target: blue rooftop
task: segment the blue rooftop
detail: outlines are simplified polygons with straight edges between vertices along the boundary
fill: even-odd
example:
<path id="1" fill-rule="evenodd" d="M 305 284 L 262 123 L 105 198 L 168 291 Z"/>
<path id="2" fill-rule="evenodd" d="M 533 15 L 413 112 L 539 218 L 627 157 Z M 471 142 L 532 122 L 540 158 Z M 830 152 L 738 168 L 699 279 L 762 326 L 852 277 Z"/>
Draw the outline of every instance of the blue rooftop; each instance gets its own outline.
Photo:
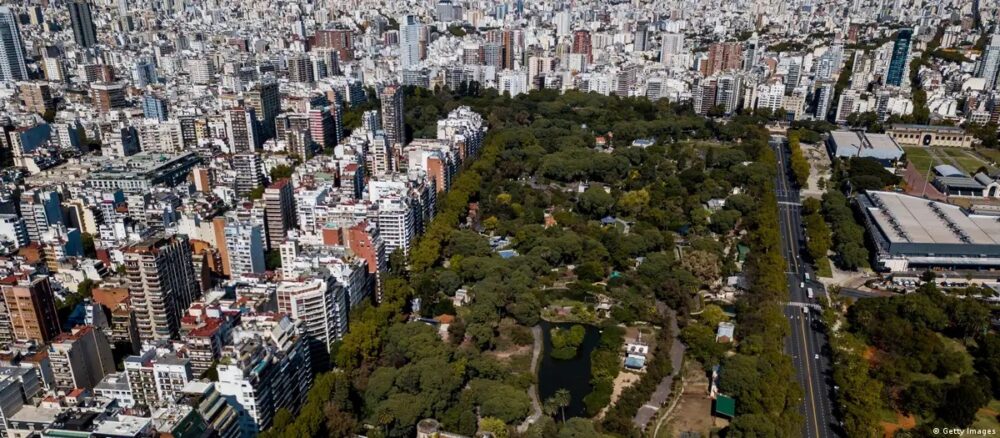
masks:
<path id="1" fill-rule="evenodd" d="M 499 256 L 504 259 L 509 259 L 515 257 L 519 255 L 517 251 L 515 250 L 500 250 L 502 251 L 498 251 Z"/>
<path id="2" fill-rule="evenodd" d="M 625 367 L 632 369 L 639 369 L 644 368 L 645 358 L 640 356 L 628 356 L 625 360 Z"/>

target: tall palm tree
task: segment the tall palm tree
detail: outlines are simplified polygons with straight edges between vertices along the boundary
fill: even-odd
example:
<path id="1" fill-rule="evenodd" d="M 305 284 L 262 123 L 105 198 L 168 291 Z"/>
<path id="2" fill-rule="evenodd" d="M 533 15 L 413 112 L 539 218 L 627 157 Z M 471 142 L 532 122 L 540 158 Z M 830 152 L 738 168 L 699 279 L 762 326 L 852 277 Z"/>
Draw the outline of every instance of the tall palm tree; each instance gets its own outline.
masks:
<path id="1" fill-rule="evenodd" d="M 565 408 L 570 404 L 571 398 L 571 394 L 566 388 L 558 389 L 552 398 L 554 403 L 559 409 L 561 413 L 562 421 L 565 425 Z"/>

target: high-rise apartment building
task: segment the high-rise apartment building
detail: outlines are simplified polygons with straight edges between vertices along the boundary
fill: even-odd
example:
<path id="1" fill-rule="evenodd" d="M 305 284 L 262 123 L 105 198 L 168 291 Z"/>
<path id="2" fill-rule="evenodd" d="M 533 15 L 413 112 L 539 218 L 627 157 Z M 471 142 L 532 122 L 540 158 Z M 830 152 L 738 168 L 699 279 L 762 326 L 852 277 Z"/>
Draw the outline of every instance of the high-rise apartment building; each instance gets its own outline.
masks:
<path id="1" fill-rule="evenodd" d="M 723 111 L 727 115 L 731 115 L 740 108 L 740 99 L 742 98 L 743 84 L 742 77 L 738 75 L 729 74 L 718 77 L 716 84 L 716 92 L 715 105 L 721 106 Z"/>
<path id="2" fill-rule="evenodd" d="M 702 74 L 707 77 L 719 72 L 723 72 L 733 70 L 737 70 L 741 68 L 742 52 L 742 45 L 738 42 L 725 42 L 723 43 L 714 43 L 709 46 L 708 55 L 701 67 Z"/>
<path id="3" fill-rule="evenodd" d="M 894 44 L 891 60 L 886 74 L 885 85 L 901 86 L 907 67 L 907 63 L 912 35 L 912 29 L 908 28 L 903 28 L 898 31 Z"/>
<path id="4" fill-rule="evenodd" d="M 289 279 L 278 284 L 276 295 L 279 312 L 286 314 L 299 322 L 302 333 L 310 336 L 328 350 L 333 342 L 343 337 L 347 330 L 348 304 L 347 289 L 331 276 L 328 270 L 322 268 L 303 278 Z"/>
<path id="5" fill-rule="evenodd" d="M 143 114 L 145 118 L 155 120 L 159 122 L 165 122 L 169 117 L 167 107 L 165 102 L 163 99 L 151 94 L 145 94 L 142 101 Z"/>
<path id="6" fill-rule="evenodd" d="M 193 379 L 190 359 L 182 358 L 168 352 L 158 352 L 155 348 L 151 348 L 139 355 L 127 357 L 124 362 L 126 378 L 135 403 L 149 407 L 163 407 L 174 403 L 181 397 L 183 388 Z"/>
<path id="7" fill-rule="evenodd" d="M 354 58 L 354 48 L 352 31 L 348 29 L 326 29 L 316 31 L 314 38 L 315 46 L 321 48 L 328 48 L 336 50 L 339 58 L 338 62 L 351 62 Z"/>
<path id="8" fill-rule="evenodd" d="M 52 97 L 50 88 L 48 84 L 36 82 L 23 82 L 18 84 L 18 92 L 21 101 L 28 111 L 36 113 L 43 116 L 49 113 L 54 114 L 56 109 L 55 102 Z"/>
<path id="9" fill-rule="evenodd" d="M 126 247 L 124 251 L 126 275 L 132 308 L 135 312 L 138 329 L 141 339 L 145 341 L 154 341 L 175 339 L 179 336 L 180 320 L 192 301 L 200 295 L 192 258 L 192 251 L 186 237 L 179 235 L 168 237 L 160 235 Z"/>
<path id="10" fill-rule="evenodd" d="M 203 381 L 190 381 L 182 389 L 179 403 L 195 407 L 208 424 L 218 433 L 219 438 L 240 438 L 239 414 L 229 401 L 220 394 L 216 387 L 216 383 Z"/>
<path id="11" fill-rule="evenodd" d="M 826 120 L 828 114 L 830 110 L 833 98 L 835 88 L 833 83 L 829 82 L 820 82 L 815 84 L 814 93 L 814 117 L 818 120 Z"/>
<path id="12" fill-rule="evenodd" d="M 684 34 L 680 33 L 664 33 L 661 39 L 661 43 L 660 62 L 666 64 L 670 65 L 674 64 L 677 57 L 683 53 L 684 47 Z"/>
<path id="13" fill-rule="evenodd" d="M 801 79 L 803 73 L 802 70 L 802 62 L 800 58 L 792 57 L 794 58 L 789 59 L 788 70 L 787 74 L 785 76 L 785 94 L 788 95 L 797 87 Z"/>
<path id="14" fill-rule="evenodd" d="M 93 105 L 101 112 L 107 113 L 114 109 L 125 108 L 128 104 L 126 97 L 124 83 L 116 82 L 97 82 L 90 85 L 90 94 Z"/>
<path id="15" fill-rule="evenodd" d="M 390 85 L 383 88 L 380 97 L 381 101 L 382 121 L 382 127 L 391 146 L 395 150 L 401 148 L 405 143 L 404 101 L 403 92 L 401 87 L 394 85 Z"/>
<path id="16" fill-rule="evenodd" d="M 301 54 L 287 58 L 288 68 L 288 77 L 290 81 L 307 84 L 314 83 L 315 79 L 312 62 L 310 58 L 303 54 Z"/>
<path id="17" fill-rule="evenodd" d="M 247 274 L 259 274 L 265 271 L 265 240 L 263 226 L 250 220 L 234 220 L 228 222 L 224 230 L 225 242 L 232 277 L 236 277 Z"/>
<path id="18" fill-rule="evenodd" d="M 288 230 L 294 227 L 296 222 L 293 186 L 291 180 L 283 179 L 275 182 L 265 190 L 263 196 L 269 248 L 277 248 L 284 242 Z"/>
<path id="19" fill-rule="evenodd" d="M 258 121 L 257 114 L 254 108 L 237 107 L 226 110 L 224 114 L 227 137 L 229 149 L 230 153 L 239 154 L 257 151 L 263 142 Z"/>
<path id="20" fill-rule="evenodd" d="M 329 149 L 339 144 L 343 137 L 342 105 L 335 103 L 334 104 L 317 108 L 310 109 L 308 113 L 308 128 L 313 140 L 324 149 Z"/>
<path id="21" fill-rule="evenodd" d="M 13 10 L 7 6 L 0 6 L 0 82 L 11 82 L 29 79 L 25 59 L 25 49 L 18 22 L 17 17 Z"/>
<path id="22" fill-rule="evenodd" d="M 700 79 L 692 87 L 692 102 L 695 113 L 703 115 L 707 115 L 716 105 L 717 91 L 717 81 L 713 79 Z"/>
<path id="23" fill-rule="evenodd" d="M 581 54 L 585 55 L 588 64 L 593 62 L 592 45 L 592 41 L 590 32 L 585 30 L 578 30 L 573 33 L 572 53 Z"/>
<path id="24" fill-rule="evenodd" d="M 515 31 L 507 29 L 502 32 L 501 38 L 503 49 L 503 68 L 511 70 L 518 68 L 515 63 L 516 56 L 515 56 L 517 48 Z"/>
<path id="25" fill-rule="evenodd" d="M 422 34 L 424 33 L 423 25 L 417 16 L 413 15 L 406 15 L 401 18 L 399 26 L 400 52 L 400 63 L 403 68 L 414 66 L 418 64 L 423 58 L 421 54 L 425 50 L 421 45 L 426 43 Z"/>
<path id="26" fill-rule="evenodd" d="M 298 324 L 286 316 L 278 320 L 262 322 L 257 330 L 246 328 L 250 324 L 244 322 L 245 329 L 234 335 L 234 345 L 226 347 L 223 356 L 223 362 L 218 367 L 219 379 L 217 385 L 219 392 L 232 400 L 240 414 L 241 436 L 253 436 L 271 426 L 275 413 L 283 408 L 295 413 L 305 399 L 313 375 L 308 345 L 304 336 L 300 335 Z"/>
<path id="27" fill-rule="evenodd" d="M 234 190 L 238 196 L 243 197 L 248 195 L 255 189 L 264 184 L 265 179 L 264 177 L 263 164 L 259 155 L 254 153 L 242 153 L 233 155 L 232 162 L 236 174 Z"/>
<path id="28" fill-rule="evenodd" d="M 847 121 L 847 117 L 853 112 L 857 102 L 861 99 L 860 92 L 853 90 L 845 90 L 841 95 L 838 102 L 834 120 L 837 123 L 844 123 Z"/>
<path id="29" fill-rule="evenodd" d="M 87 0 L 73 0 L 68 3 L 69 12 L 74 39 L 79 46 L 86 48 L 94 47 L 97 43 L 96 28 L 94 24 L 91 12 L 91 6 Z"/>
<path id="30" fill-rule="evenodd" d="M 978 66 L 976 73 L 977 77 L 982 77 L 985 81 L 985 89 L 988 90 L 995 88 L 998 72 L 1000 72 L 1000 34 L 995 33 L 990 36 L 990 40 L 984 51 L 984 53 Z"/>
<path id="31" fill-rule="evenodd" d="M 192 83 L 199 85 L 207 85 L 213 82 L 216 71 L 214 62 L 210 58 L 204 57 L 200 57 L 186 60 L 186 70 L 191 79 Z"/>
<path id="32" fill-rule="evenodd" d="M 386 253 L 391 254 L 398 249 L 402 250 L 404 255 L 408 255 L 409 248 L 417 233 L 415 213 L 407 200 L 396 198 L 382 198 L 377 203 L 378 207 L 376 221 L 385 244 Z"/>
<path id="33" fill-rule="evenodd" d="M 33 242 L 40 242 L 44 234 L 48 231 L 50 226 L 59 223 L 63 223 L 62 212 L 58 193 L 52 190 L 38 189 L 22 192 L 19 206 L 21 216 L 24 220 L 29 240 Z"/>
<path id="34" fill-rule="evenodd" d="M 281 103 L 278 83 L 273 81 L 266 82 L 255 84 L 253 88 L 246 93 L 246 100 L 248 105 L 253 109 L 255 114 L 261 125 L 260 129 L 262 137 L 261 142 L 274 137 L 274 131 L 275 119 L 281 111 Z"/>
<path id="35" fill-rule="evenodd" d="M 48 276 L 38 276 L 33 278 L 24 275 L 5 279 L 0 285 L 0 290 L 6 311 L 9 326 L 2 329 L 9 329 L 9 338 L 13 341 L 32 341 L 42 344 L 47 343 L 61 333 L 54 296 Z"/>
<path id="36" fill-rule="evenodd" d="M 106 337 L 101 331 L 92 326 L 79 326 L 68 333 L 63 333 L 53 340 L 48 349 L 48 355 L 54 377 L 56 389 L 67 391 L 77 388 L 93 389 L 106 375 L 115 372 L 115 365 L 110 346 Z"/>

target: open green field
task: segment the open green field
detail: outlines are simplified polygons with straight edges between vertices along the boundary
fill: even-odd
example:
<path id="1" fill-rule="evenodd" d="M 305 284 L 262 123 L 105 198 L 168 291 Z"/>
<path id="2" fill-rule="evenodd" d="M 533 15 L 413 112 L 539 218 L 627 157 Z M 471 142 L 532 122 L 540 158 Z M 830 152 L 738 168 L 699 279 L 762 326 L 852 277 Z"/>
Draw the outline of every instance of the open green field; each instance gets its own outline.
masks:
<path id="1" fill-rule="evenodd" d="M 976 151 L 978 153 L 988 160 L 996 163 L 1000 163 L 1000 150 L 996 149 L 981 148 L 977 148 Z"/>
<path id="2" fill-rule="evenodd" d="M 970 174 L 974 174 L 979 169 L 984 166 L 989 167 L 989 162 L 975 151 L 969 149 L 947 148 L 938 149 L 953 160 L 958 162 L 959 166 L 956 166 Z"/>
<path id="3" fill-rule="evenodd" d="M 929 167 L 937 164 L 935 159 L 931 156 L 928 148 L 920 147 L 904 147 L 904 151 L 908 162 L 912 163 L 917 170 L 923 174 L 926 173 Z"/>
<path id="4" fill-rule="evenodd" d="M 908 161 L 914 164 L 915 168 L 923 174 L 931 167 L 943 164 L 949 164 L 970 175 L 970 176 L 982 167 L 993 168 L 990 164 L 995 158 L 984 156 L 980 152 L 969 149 L 950 148 L 905 147 L 904 151 Z M 989 150 L 985 153 L 996 153 L 996 158 L 1000 158 L 1000 151 Z"/>

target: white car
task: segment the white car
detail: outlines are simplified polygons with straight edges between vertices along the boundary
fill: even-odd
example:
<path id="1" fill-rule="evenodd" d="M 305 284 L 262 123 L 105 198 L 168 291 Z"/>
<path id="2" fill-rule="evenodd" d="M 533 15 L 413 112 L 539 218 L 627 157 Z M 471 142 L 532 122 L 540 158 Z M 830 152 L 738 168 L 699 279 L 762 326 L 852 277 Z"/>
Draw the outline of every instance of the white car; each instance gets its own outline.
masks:
<path id="1" fill-rule="evenodd" d="M 819 359 L 819 355 L 817 354 L 815 354 L 814 357 L 814 359 L 818 360 Z"/>

